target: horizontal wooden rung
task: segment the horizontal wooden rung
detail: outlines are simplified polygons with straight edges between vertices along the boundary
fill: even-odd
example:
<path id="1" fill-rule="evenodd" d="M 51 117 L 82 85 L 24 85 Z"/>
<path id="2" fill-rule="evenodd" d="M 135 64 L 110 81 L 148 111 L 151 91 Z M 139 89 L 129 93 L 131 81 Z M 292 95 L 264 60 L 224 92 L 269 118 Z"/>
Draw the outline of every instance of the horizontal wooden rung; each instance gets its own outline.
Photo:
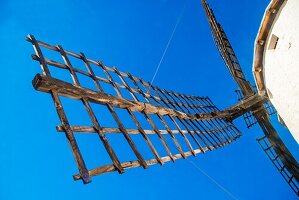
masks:
<path id="1" fill-rule="evenodd" d="M 99 167 L 95 168 L 89 171 L 89 175 L 92 176 L 94 176 L 111 172 L 116 171 L 116 169 L 113 164 L 108 164 L 110 165 L 106 165 Z M 121 163 L 121 165 L 124 169 L 128 169 L 133 168 L 140 167 L 140 165 L 139 161 L 128 161 L 130 162 L 125 162 Z M 146 160 L 147 165 L 153 165 L 158 163 L 159 162 L 155 159 L 149 159 L 151 160 Z M 163 162 L 167 162 L 172 161 L 169 155 L 164 157 L 161 157 L 161 158 Z M 198 154 L 208 150 L 207 146 L 206 148 L 203 149 L 203 151 L 199 149 L 194 150 L 195 154 Z M 81 179 L 81 175 L 79 174 L 77 174 L 73 176 L 74 180 L 79 180 Z M 180 154 L 175 154 L 177 155 L 173 155 L 174 160 L 182 158 L 182 155 Z M 191 151 L 189 151 L 184 153 L 186 157 L 193 155 Z M 209 147 L 213 149 L 215 147 Z"/>
<path id="2" fill-rule="evenodd" d="M 94 127 L 90 126 L 71 126 L 71 128 L 73 132 L 82 133 L 97 133 L 97 131 Z M 218 133 L 229 127 L 229 126 L 218 129 L 217 129 L 206 131 L 193 131 L 181 130 L 183 134 L 189 134 L 187 133 L 196 134 L 203 134 Z M 120 129 L 118 128 L 113 128 L 103 127 L 101 130 L 101 132 L 109 134 L 120 134 L 122 133 Z M 127 133 L 130 134 L 140 134 L 141 132 L 137 129 L 126 129 Z M 144 130 L 145 134 L 155 134 L 157 133 L 153 130 Z M 64 132 L 64 128 L 61 126 L 56 126 L 56 130 L 59 132 Z M 168 134 L 170 133 L 166 130 L 157 130 L 162 134 Z M 181 132 L 180 131 L 176 129 L 174 130 L 169 130 L 174 134 L 178 134 Z"/>

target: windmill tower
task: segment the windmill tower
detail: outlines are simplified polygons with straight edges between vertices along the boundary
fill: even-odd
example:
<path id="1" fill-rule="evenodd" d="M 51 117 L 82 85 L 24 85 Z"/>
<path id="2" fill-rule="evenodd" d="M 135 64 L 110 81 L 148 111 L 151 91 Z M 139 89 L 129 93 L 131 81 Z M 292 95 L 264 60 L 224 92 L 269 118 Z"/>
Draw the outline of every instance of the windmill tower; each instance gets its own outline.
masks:
<path id="1" fill-rule="evenodd" d="M 216 44 L 227 67 L 240 89 L 243 98 L 239 103 L 221 111 L 213 103 L 209 97 L 202 97 L 180 94 L 175 92 L 163 90 L 154 86 L 140 78 L 107 66 L 100 61 L 96 61 L 88 58 L 82 53 L 75 53 L 64 49 L 59 45 L 51 45 L 38 40 L 30 34 L 27 39 L 33 46 L 36 54 L 31 57 L 39 62 L 43 73 L 36 75 L 33 81 L 33 85 L 36 90 L 49 93 L 52 98 L 61 123 L 57 128 L 57 132 L 64 132 L 69 143 L 75 160 L 78 167 L 79 173 L 73 176 L 75 180 L 81 180 L 85 183 L 90 183 L 93 176 L 116 171 L 122 173 L 131 168 L 142 167 L 146 169 L 155 164 L 162 165 L 166 162 L 174 162 L 178 159 L 187 159 L 187 157 L 192 156 L 226 146 L 240 137 L 241 133 L 233 123 L 233 120 L 246 114 L 251 113 L 266 135 L 259 142 L 264 145 L 265 152 L 274 152 L 273 162 L 280 162 L 281 166 L 281 172 L 291 174 L 286 178 L 298 195 L 298 164 L 279 137 L 270 122 L 265 105 L 268 101 L 268 97 L 255 92 L 253 87 L 246 79 L 230 44 L 225 34 L 205 0 L 201 0 L 207 15 Z M 109 164 L 95 167 L 91 169 L 86 165 L 78 144 L 76 140 L 76 134 L 92 134 L 98 134 L 100 143 L 104 148 L 111 161 Z M 65 111 L 62 100 L 63 97 L 79 102 L 88 115 L 92 125 L 85 125 L 71 124 Z M 128 160 L 121 160 L 111 141 L 116 138 L 127 144 L 132 158 Z M 109 127 L 104 126 L 96 111 L 98 106 L 107 110 L 105 117 L 110 116 L 115 123 L 115 126 Z M 52 69 L 60 69 L 67 73 L 72 79 L 60 78 L 55 76 Z M 45 51 L 50 51 L 60 56 L 63 62 L 46 57 Z M 140 136 L 151 153 L 150 157 L 144 153 L 139 140 L 135 139 Z"/>
<path id="2" fill-rule="evenodd" d="M 289 129 L 295 139 L 299 144 L 299 128 L 298 123 L 299 117 L 297 112 L 299 108 L 297 103 L 299 82 L 296 76 L 298 73 L 298 61 L 297 57 L 298 53 L 298 35 L 299 27 L 296 21 L 299 16 L 296 11 L 299 7 L 299 1 L 290 0 L 288 1 L 272 1 L 269 5 L 266 11 L 256 40 L 254 61 L 253 68 L 254 75 L 259 93 L 264 94 L 269 97 L 270 100 L 278 112 L 279 121 Z"/>

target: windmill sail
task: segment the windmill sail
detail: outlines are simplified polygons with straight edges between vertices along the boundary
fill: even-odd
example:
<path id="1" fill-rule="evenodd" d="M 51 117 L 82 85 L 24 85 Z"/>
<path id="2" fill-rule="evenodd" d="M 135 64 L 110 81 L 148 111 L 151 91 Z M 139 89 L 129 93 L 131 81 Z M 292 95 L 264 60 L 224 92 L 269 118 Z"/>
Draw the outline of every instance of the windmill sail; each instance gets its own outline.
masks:
<path id="1" fill-rule="evenodd" d="M 206 14 L 211 28 L 213 37 L 217 48 L 221 55 L 221 56 L 225 63 L 230 73 L 238 85 L 238 86 L 245 97 L 247 97 L 253 95 L 254 93 L 253 89 L 250 83 L 246 80 L 244 75 L 237 58 L 231 45 L 224 31 L 221 26 L 217 21 L 212 9 L 209 6 L 206 1 L 207 0 L 202 0 L 202 4 L 204 8 Z"/>
<path id="2" fill-rule="evenodd" d="M 298 196 L 299 196 L 299 166 L 296 160 L 289 151 L 281 139 L 272 125 L 268 117 L 266 110 L 264 109 L 254 113 L 254 115 L 256 118 L 265 135 L 265 136 L 258 140 L 260 145 L 271 161 L 276 167 L 279 171 L 283 177 Z"/>
<path id="3" fill-rule="evenodd" d="M 89 59 L 82 53 L 77 54 L 63 49 L 61 45 L 55 46 L 36 40 L 33 35 L 28 35 L 27 40 L 32 43 L 36 54 L 31 57 L 40 63 L 43 73 L 36 75 L 33 81 L 33 85 L 36 90 L 51 94 L 57 112 L 62 125 L 57 127 L 58 132 L 64 132 L 69 143 L 79 170 L 78 174 L 74 175 L 75 180 L 82 179 L 84 183 L 89 183 L 93 176 L 115 171 L 122 173 L 128 168 L 142 167 L 146 169 L 151 165 L 158 164 L 163 165 L 164 163 L 191 156 L 195 156 L 200 153 L 219 148 L 229 144 L 241 136 L 240 132 L 232 123 L 216 117 L 212 119 L 209 114 L 218 110 L 209 97 L 190 96 L 164 90 L 153 86 L 149 83 L 128 73 L 121 72 L 116 68 L 107 67 L 101 62 Z M 89 169 L 83 157 L 76 139 L 77 134 L 97 134 L 110 159 L 108 163 Z M 89 116 L 91 125 L 78 126 L 78 124 L 72 124 L 64 108 L 63 97 L 79 102 Z M 101 125 L 110 118 L 113 123 L 112 128 Z M 130 155 L 130 160 L 124 160 L 120 151 Z M 58 69 L 66 75 L 62 77 L 53 72 Z M 97 108 L 106 109 L 105 115 L 97 112 Z M 47 56 L 56 54 L 55 59 Z M 117 139 L 117 145 L 111 143 Z M 139 140 L 135 140 L 137 136 L 141 136 Z M 123 147 L 126 143 L 127 149 Z M 87 84 L 88 80 L 92 84 Z M 144 145 L 140 145 L 142 140 Z"/>
<path id="4" fill-rule="evenodd" d="M 299 197 L 299 167 L 298 163 L 287 148 L 275 130 L 270 121 L 269 115 L 263 101 L 259 101 L 253 103 L 246 111 L 247 115 L 245 117 L 248 121 L 248 126 L 252 126 L 253 124 L 258 123 L 265 135 L 262 139 L 258 140 L 262 147 L 265 152 L 291 187 Z M 231 45 L 224 31 L 221 26 L 217 21 L 212 9 L 209 6 L 206 0 L 201 0 L 202 4 L 208 19 L 217 48 L 221 55 L 225 63 L 233 78 L 237 84 L 241 92 L 241 96 L 244 97 L 243 101 L 239 104 L 239 108 L 242 108 L 242 102 L 247 102 L 244 100 L 251 98 L 251 96 L 261 96 L 256 93 L 250 83 L 246 79 L 244 75 Z M 243 115 L 245 110 L 240 109 L 240 113 Z M 270 150 L 274 156 L 274 157 L 269 156 Z M 235 114 L 235 118 L 240 116 L 241 115 Z M 251 118 L 250 114 L 248 116 L 248 112 L 254 116 Z M 278 162 L 281 165 L 277 165 Z M 234 118 L 229 118 L 233 120 Z"/>

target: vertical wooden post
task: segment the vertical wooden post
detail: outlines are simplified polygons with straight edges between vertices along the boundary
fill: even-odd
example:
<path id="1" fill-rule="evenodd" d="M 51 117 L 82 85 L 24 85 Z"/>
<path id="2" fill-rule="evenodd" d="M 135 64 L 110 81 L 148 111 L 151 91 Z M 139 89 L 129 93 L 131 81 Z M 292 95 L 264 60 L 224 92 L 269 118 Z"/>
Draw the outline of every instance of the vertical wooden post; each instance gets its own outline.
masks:
<path id="1" fill-rule="evenodd" d="M 85 183 L 87 183 L 91 182 L 91 177 L 89 176 L 88 171 L 82 156 L 75 138 L 72 129 L 71 131 L 70 125 L 65 114 L 63 107 L 60 100 L 59 95 L 54 91 L 50 91 L 51 95 L 53 99 L 55 106 L 57 112 L 61 122 L 64 130 L 65 130 L 66 137 L 71 147 L 71 149 L 77 165 L 83 181 Z M 51 75 L 46 62 L 43 55 L 38 42 L 32 35 L 28 35 L 28 39 L 33 45 L 36 53 L 39 58 L 39 60 L 41 67 L 43 71 L 46 76 L 51 77 Z"/>

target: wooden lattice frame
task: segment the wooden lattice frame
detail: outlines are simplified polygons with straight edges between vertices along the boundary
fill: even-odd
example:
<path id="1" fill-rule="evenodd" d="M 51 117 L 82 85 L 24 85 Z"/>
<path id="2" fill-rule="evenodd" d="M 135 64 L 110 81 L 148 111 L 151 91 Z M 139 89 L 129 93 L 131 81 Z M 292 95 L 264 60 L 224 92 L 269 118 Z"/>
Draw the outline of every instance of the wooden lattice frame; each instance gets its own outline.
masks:
<path id="1" fill-rule="evenodd" d="M 184 158 L 218 148 L 228 144 L 240 137 L 241 133 L 232 123 L 216 117 L 206 117 L 211 113 L 220 111 L 212 102 L 209 97 L 200 97 L 180 94 L 160 89 L 141 79 L 133 76 L 129 73 L 120 72 L 117 68 L 111 68 L 106 66 L 102 63 L 86 58 L 83 53 L 76 54 L 65 50 L 59 45 L 53 46 L 37 40 L 32 35 L 28 35 L 27 40 L 32 43 L 36 54 L 31 57 L 39 62 L 44 74 L 37 74 L 33 81 L 34 88 L 37 90 L 50 93 L 53 99 L 61 124 L 57 129 L 60 132 L 65 132 L 67 138 L 79 170 L 79 174 L 73 176 L 75 180 L 82 179 L 84 183 L 89 183 L 92 175 L 93 176 L 115 171 L 122 173 L 127 169 L 142 166 L 145 170 L 150 165 L 158 164 L 162 165 L 166 162 L 173 161 L 177 159 Z M 74 132 L 89 133 L 97 133 L 113 163 L 101 166 L 88 170 L 76 141 Z M 82 102 L 94 126 L 71 126 L 69 122 L 59 96 L 65 96 Z M 122 134 L 130 146 L 138 160 L 125 162 L 121 162 L 113 149 L 106 136 L 107 133 Z M 91 106 L 90 102 L 106 106 L 116 123 L 118 127 L 102 127 Z M 153 155 L 153 159 L 145 160 L 140 152 L 131 138 L 131 134 L 141 134 L 147 144 Z M 72 80 L 72 84 L 52 77 L 49 66 L 63 69 L 70 73 Z M 120 119 L 114 108 L 118 108 L 126 110 L 138 129 L 132 129 L 126 128 L 124 124 Z M 77 74 L 80 74 L 92 79 L 98 91 L 95 91 L 81 86 Z M 168 154 L 161 157 L 151 141 L 151 135 L 156 135 L 159 137 L 161 144 Z M 63 59 L 64 63 L 48 59 L 43 55 L 42 48 L 52 51 L 58 52 Z M 143 129 L 135 114 L 136 112 L 141 113 L 152 127 L 148 130 Z M 87 72 L 73 66 L 68 57 L 80 60 L 85 65 Z M 101 84 L 103 83 L 110 84 L 116 92 L 116 96 L 109 94 L 102 89 Z M 179 153 L 174 153 L 170 150 L 169 145 L 164 138 L 165 135 L 170 135 L 172 141 Z M 159 129 L 150 116 L 156 115 L 165 128 Z M 98 67 L 105 73 L 106 77 L 102 77 L 96 74 L 90 64 Z M 177 139 L 179 134 L 190 150 L 185 151 L 182 149 L 181 144 Z M 131 99 L 124 98 L 120 89 L 124 89 L 131 95 Z M 113 73 L 118 76 L 121 82 L 115 81 L 111 75 Z M 170 129 L 170 123 L 175 126 L 175 129 Z M 129 79 L 134 87 L 127 83 Z M 136 96 L 142 96 L 143 101 Z M 167 122 L 165 118 L 169 118 Z"/>

